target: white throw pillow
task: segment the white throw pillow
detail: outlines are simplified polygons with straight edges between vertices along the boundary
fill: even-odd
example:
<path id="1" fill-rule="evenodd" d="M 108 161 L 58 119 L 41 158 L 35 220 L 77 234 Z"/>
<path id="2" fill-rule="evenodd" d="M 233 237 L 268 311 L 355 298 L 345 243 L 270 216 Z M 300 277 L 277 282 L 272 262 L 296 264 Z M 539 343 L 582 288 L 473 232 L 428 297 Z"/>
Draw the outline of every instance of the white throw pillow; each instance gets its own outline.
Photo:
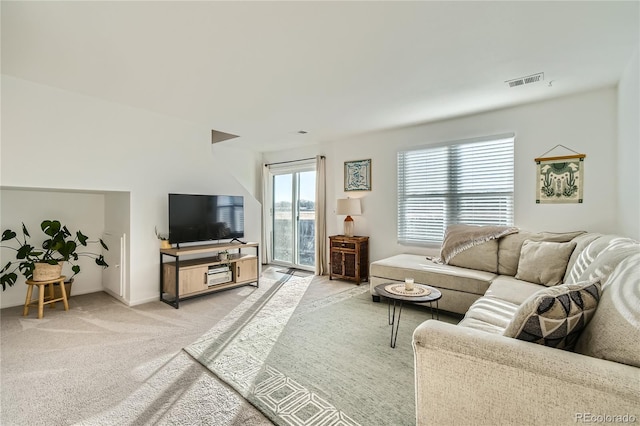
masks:
<path id="1" fill-rule="evenodd" d="M 576 242 L 567 242 L 563 243 L 555 242 L 525 240 L 522 246 L 517 272 L 514 278 L 547 286 L 553 286 L 561 283 L 565 273 L 569 259 L 576 246 Z"/>

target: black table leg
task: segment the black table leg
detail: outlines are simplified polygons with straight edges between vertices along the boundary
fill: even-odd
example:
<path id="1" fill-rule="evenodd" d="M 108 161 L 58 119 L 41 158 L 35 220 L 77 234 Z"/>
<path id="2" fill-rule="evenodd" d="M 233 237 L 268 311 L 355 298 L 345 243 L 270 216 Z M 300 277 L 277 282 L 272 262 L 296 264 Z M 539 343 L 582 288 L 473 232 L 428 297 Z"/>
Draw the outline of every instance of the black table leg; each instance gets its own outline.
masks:
<path id="1" fill-rule="evenodd" d="M 388 299 L 388 322 L 391 327 L 391 336 L 390 347 L 395 349 L 397 339 L 398 331 L 400 320 L 403 303 L 402 299 L 399 302 L 397 319 L 396 316 L 396 299 L 393 300 L 393 313 L 391 313 L 391 299 Z"/>
<path id="2" fill-rule="evenodd" d="M 439 320 L 439 309 L 438 300 L 435 301 L 436 305 L 436 319 Z M 430 312 L 431 310 L 431 315 L 432 319 L 434 319 L 433 308 L 432 303 L 434 302 L 429 302 Z"/>

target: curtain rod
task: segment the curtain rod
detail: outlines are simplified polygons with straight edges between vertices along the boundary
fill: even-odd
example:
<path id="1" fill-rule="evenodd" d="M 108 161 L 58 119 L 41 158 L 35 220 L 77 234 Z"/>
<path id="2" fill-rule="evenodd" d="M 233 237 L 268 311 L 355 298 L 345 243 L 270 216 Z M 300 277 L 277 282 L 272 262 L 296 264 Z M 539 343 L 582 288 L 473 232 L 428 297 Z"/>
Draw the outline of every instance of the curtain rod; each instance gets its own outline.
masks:
<path id="1" fill-rule="evenodd" d="M 279 162 L 269 163 L 265 164 L 265 167 L 267 167 L 271 165 L 283 164 L 297 162 L 311 160 L 315 159 L 317 157 L 310 157 L 312 158 L 307 158 L 296 160 L 285 161 Z M 325 158 L 325 156 L 320 156 L 321 158 Z"/>

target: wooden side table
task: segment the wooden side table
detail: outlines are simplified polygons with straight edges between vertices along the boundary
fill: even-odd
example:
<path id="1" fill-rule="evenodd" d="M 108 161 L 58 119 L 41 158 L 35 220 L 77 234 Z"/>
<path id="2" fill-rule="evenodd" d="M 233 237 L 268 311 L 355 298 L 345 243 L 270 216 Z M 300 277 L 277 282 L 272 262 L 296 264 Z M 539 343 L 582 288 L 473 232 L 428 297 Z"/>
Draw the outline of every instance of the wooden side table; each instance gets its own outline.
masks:
<path id="1" fill-rule="evenodd" d="M 354 281 L 359 285 L 361 281 L 367 281 L 369 270 L 369 250 L 368 243 L 369 237 L 365 236 L 357 236 L 349 237 L 342 235 L 329 236 L 330 242 L 330 279 L 337 278 Z"/>
<path id="2" fill-rule="evenodd" d="M 38 319 L 43 318 L 44 312 L 43 308 L 45 304 L 51 304 L 50 308 L 55 308 L 55 302 L 61 301 L 63 302 L 65 311 L 69 310 L 68 302 L 64 282 L 67 276 L 61 276 L 52 280 L 40 281 L 27 280 L 25 283 L 28 287 L 25 303 L 23 310 L 23 316 L 28 316 L 29 306 L 38 304 Z M 59 283 L 60 291 L 62 297 L 58 298 L 54 298 L 54 285 Z M 32 299 L 32 295 L 34 286 L 38 286 L 38 299 Z M 46 298 L 44 294 L 48 285 L 49 285 L 49 294 Z"/>

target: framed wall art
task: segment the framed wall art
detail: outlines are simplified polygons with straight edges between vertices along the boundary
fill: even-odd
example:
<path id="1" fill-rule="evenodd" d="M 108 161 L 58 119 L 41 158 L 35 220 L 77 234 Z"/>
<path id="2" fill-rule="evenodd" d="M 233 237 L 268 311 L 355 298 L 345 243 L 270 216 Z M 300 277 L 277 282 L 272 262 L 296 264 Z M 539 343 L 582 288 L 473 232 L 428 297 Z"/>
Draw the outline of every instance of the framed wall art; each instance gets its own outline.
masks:
<path id="1" fill-rule="evenodd" d="M 371 191 L 371 159 L 364 160 L 348 161 L 344 163 L 344 191 Z"/>

